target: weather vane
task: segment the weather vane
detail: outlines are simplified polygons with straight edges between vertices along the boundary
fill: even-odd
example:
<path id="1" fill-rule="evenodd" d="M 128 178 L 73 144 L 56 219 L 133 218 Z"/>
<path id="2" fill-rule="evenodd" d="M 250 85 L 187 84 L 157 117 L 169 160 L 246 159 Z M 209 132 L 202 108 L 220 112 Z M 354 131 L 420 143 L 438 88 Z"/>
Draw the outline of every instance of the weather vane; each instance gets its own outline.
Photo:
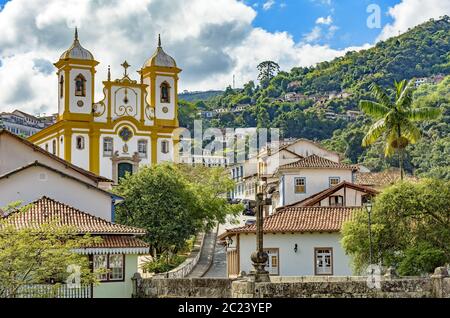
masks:
<path id="1" fill-rule="evenodd" d="M 128 76 L 127 71 L 127 70 L 130 66 L 126 60 L 125 59 L 124 63 L 121 64 L 121 65 L 124 69 L 124 76 Z"/>

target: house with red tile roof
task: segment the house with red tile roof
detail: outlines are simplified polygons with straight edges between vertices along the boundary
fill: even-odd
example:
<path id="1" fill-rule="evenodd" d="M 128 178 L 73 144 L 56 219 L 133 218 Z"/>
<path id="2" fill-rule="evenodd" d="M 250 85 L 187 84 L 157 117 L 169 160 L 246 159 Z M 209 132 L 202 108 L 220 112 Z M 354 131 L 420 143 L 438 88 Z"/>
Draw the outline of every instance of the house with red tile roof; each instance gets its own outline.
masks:
<path id="1" fill-rule="evenodd" d="M 268 254 L 269 258 L 266 268 L 271 275 L 290 276 L 317 275 L 352 275 L 351 261 L 340 244 L 341 236 L 340 232 L 344 223 L 350 220 L 361 207 L 316 207 L 293 206 L 283 208 L 264 218 L 263 230 L 264 234 L 264 251 Z M 229 277 L 235 277 L 242 272 L 248 273 L 254 269 L 249 256 L 255 251 L 256 233 L 256 225 L 252 224 L 226 230 L 219 238 L 227 243 L 227 273 Z"/>
<path id="2" fill-rule="evenodd" d="M 138 272 L 138 255 L 149 253 L 149 245 L 140 238 L 147 233 L 142 229 L 113 223 L 47 197 L 43 197 L 31 203 L 29 208 L 23 211 L 2 216 L 6 223 L 18 229 L 31 228 L 38 228 L 44 224 L 53 223 L 59 226 L 68 226 L 74 229 L 74 234 L 83 235 L 88 234 L 101 237 L 101 241 L 90 246 L 81 246 L 73 251 L 82 254 L 89 258 L 92 270 L 97 269 L 104 269 L 106 273 L 102 273 L 99 277 L 100 284 L 91 287 L 90 296 L 96 298 L 111 298 L 118 297 L 122 298 L 131 297 L 133 292 L 132 279 L 133 275 Z"/>

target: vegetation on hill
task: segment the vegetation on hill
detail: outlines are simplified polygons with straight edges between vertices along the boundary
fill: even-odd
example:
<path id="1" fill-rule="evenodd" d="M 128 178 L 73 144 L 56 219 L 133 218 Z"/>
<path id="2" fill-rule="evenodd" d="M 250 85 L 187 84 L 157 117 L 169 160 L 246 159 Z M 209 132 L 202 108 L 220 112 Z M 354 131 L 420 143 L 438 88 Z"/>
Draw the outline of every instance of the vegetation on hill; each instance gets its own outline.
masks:
<path id="1" fill-rule="evenodd" d="M 362 163 L 374 170 L 382 170 L 391 166 L 399 166 L 396 158 L 384 158 L 382 144 L 378 142 L 367 148 L 361 147 L 361 142 L 372 122 L 370 118 L 363 115 L 351 120 L 347 116 L 346 111 L 359 111 L 359 100 L 373 100 L 369 87 L 373 83 L 387 89 L 395 81 L 407 80 L 441 74 L 450 75 L 450 18 L 446 16 L 438 20 L 431 20 L 416 27 L 401 35 L 379 43 L 372 48 L 358 52 L 348 52 L 345 56 L 329 61 L 320 63 L 313 67 L 296 67 L 289 72 L 281 71 L 276 74 L 277 68 L 271 68 L 270 80 L 261 81 L 258 86 L 252 81 L 245 84 L 242 89 L 227 88 L 224 93 L 205 100 L 198 100 L 193 103 L 183 101 L 180 107 L 180 125 L 191 128 L 194 119 L 200 119 L 199 112 L 221 109 L 213 118 L 203 118 L 204 127 L 268 127 L 279 128 L 283 138 L 306 138 L 321 142 L 330 149 L 340 152 L 353 163 Z M 416 144 L 408 146 L 405 158 L 405 170 L 423 176 L 432 176 L 450 178 L 449 158 L 450 146 L 448 134 L 449 126 L 449 92 L 450 80 L 448 77 L 438 85 L 422 85 L 414 93 L 414 107 L 442 107 L 444 111 L 443 118 L 423 124 L 419 127 L 423 132 L 423 139 Z M 293 92 L 302 97 L 290 102 L 285 95 Z M 330 98 L 328 95 L 345 91 L 347 95 Z M 388 91 L 391 98 L 395 92 Z"/>

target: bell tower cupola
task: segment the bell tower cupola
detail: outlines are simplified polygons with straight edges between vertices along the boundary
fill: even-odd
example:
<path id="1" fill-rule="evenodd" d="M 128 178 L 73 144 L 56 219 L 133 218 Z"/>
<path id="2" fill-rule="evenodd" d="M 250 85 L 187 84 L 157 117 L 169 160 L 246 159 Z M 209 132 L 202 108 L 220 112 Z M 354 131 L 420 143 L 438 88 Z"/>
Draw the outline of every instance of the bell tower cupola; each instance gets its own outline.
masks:
<path id="1" fill-rule="evenodd" d="M 78 29 L 75 28 L 74 40 L 72 44 L 60 57 L 59 61 L 54 64 L 57 68 L 58 84 L 58 106 L 59 120 L 92 121 L 92 108 L 94 103 L 95 67 L 99 64 L 94 58 L 93 54 L 81 45 L 78 36 Z"/>
<path id="2" fill-rule="evenodd" d="M 162 47 L 160 34 L 158 37 L 158 45 L 154 53 L 145 63 L 140 71 L 144 84 L 148 85 L 147 92 L 147 104 L 154 106 L 155 122 L 156 125 L 164 127 L 178 127 L 178 74 L 182 71 L 177 66 L 175 59 L 166 53 Z"/>

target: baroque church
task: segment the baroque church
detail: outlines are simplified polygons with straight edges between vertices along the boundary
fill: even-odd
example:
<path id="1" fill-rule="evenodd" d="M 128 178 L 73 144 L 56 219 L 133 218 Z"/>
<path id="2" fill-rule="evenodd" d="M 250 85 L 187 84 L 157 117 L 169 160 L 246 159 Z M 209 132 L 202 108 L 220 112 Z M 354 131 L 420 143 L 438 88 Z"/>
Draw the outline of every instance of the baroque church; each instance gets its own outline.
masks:
<path id="1" fill-rule="evenodd" d="M 181 71 L 173 58 L 164 52 L 159 36 L 157 49 L 138 72 L 140 76 L 139 81 L 131 79 L 127 69 L 131 66 L 125 61 L 122 65 L 124 72 L 122 78 L 112 80 L 109 66 L 107 79 L 103 83 L 103 100 L 96 102 L 94 100 L 96 67 L 98 63 L 91 52 L 81 46 L 76 28 L 72 46 L 62 54 L 58 62 L 54 64 L 57 69 L 58 85 L 58 119 L 55 124 L 30 137 L 30 141 L 59 157 L 87 170 L 117 182 L 127 172 L 134 173 L 140 165 L 153 164 L 174 160 L 174 130 L 178 128 L 178 100 L 177 93 L 178 75 Z"/>

